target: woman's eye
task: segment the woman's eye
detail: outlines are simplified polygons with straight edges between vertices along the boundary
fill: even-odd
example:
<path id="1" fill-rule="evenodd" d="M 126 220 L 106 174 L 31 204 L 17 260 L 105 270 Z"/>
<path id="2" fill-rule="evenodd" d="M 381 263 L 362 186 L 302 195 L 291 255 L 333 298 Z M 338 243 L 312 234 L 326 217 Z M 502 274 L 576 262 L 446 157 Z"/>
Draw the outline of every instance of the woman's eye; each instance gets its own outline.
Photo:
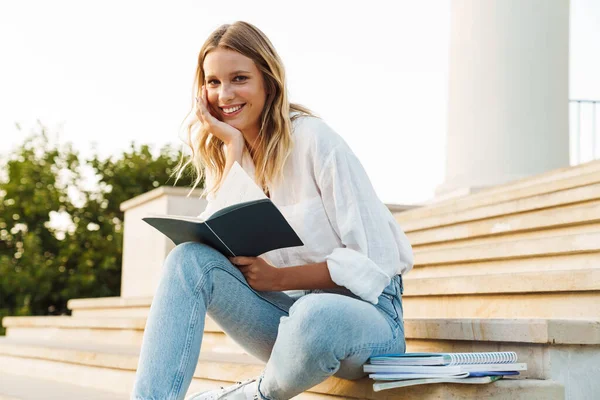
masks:
<path id="1" fill-rule="evenodd" d="M 234 79 L 234 81 L 240 82 L 244 81 L 248 79 L 246 76 L 236 76 Z M 208 81 L 207 82 L 208 85 L 218 84 L 219 82 L 219 81 L 215 79 L 212 79 Z M 238 81 L 238 78 L 242 78 L 240 79 Z"/>

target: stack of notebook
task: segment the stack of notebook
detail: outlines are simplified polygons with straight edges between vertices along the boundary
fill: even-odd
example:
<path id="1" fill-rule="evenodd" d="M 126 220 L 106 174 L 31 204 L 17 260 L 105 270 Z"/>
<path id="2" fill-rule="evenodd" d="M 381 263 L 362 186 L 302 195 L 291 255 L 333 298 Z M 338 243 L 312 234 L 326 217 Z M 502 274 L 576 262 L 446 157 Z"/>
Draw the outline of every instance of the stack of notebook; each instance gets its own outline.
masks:
<path id="1" fill-rule="evenodd" d="M 476 384 L 489 383 L 508 375 L 518 375 L 520 371 L 528 370 L 526 363 L 517 363 L 517 354 L 513 352 L 478 352 L 474 353 L 420 353 L 388 354 L 371 357 L 368 364 L 363 365 L 364 371 L 369 373 L 369 377 L 377 381 L 373 386 L 375 391 L 407 386 L 432 383 L 455 383 Z"/>

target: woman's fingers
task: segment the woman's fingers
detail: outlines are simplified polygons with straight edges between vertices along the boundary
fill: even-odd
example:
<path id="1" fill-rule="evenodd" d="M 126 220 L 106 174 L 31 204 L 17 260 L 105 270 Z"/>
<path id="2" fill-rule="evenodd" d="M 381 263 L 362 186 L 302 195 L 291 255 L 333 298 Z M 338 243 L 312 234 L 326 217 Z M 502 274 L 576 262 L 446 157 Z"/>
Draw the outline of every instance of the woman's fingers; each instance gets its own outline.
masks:
<path id="1" fill-rule="evenodd" d="M 196 98 L 196 114 L 202 123 L 206 123 L 204 115 L 203 106 L 203 102 L 201 98 L 197 97 Z"/>
<path id="2" fill-rule="evenodd" d="M 218 113 L 214 112 L 213 108 L 208 101 L 207 89 L 203 85 L 200 91 L 201 95 L 200 97 L 196 97 L 197 107 L 196 115 L 201 123 L 207 127 L 211 134 L 212 134 L 222 141 L 227 145 L 234 141 L 238 142 L 240 138 L 243 138 L 241 131 L 218 118 Z"/>
<path id="3" fill-rule="evenodd" d="M 255 257 L 236 256 L 238 257 L 228 257 L 229 261 L 237 265 L 248 265 L 252 264 L 256 261 L 256 257 Z"/>
<path id="4" fill-rule="evenodd" d="M 200 102 L 200 100 L 197 96 L 196 98 L 196 114 L 201 123 L 205 124 L 204 117 L 202 116 L 202 112 Z"/>
<path id="5" fill-rule="evenodd" d="M 203 93 L 203 97 L 205 109 L 208 114 L 216 120 L 219 120 L 218 115 L 212 106 L 208 101 L 208 94 L 206 86 L 203 86 L 202 89 Z"/>
<path id="6" fill-rule="evenodd" d="M 197 105 L 197 114 L 202 123 L 204 123 L 211 127 L 218 121 L 213 112 L 211 112 L 211 107 L 207 99 L 207 94 L 206 87 L 202 86 L 200 93 L 201 93 L 201 97 L 196 97 Z"/>
<path id="7" fill-rule="evenodd" d="M 212 119 L 213 117 L 206 107 L 204 100 L 198 98 L 197 109 L 198 110 L 197 114 L 200 119 L 202 123 L 212 126 L 214 122 Z"/>

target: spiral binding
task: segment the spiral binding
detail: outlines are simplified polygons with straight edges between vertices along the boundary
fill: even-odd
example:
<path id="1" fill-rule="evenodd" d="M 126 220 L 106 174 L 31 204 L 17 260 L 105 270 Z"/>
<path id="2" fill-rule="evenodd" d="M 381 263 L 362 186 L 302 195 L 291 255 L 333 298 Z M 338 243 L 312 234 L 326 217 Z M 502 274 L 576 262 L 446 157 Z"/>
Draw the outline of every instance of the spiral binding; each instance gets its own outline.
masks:
<path id="1" fill-rule="evenodd" d="M 474 353 L 449 353 L 450 363 L 447 365 L 457 365 L 480 364 L 489 364 L 487 363 L 502 364 L 513 363 L 517 361 L 517 354 L 514 352 L 476 352 Z"/>

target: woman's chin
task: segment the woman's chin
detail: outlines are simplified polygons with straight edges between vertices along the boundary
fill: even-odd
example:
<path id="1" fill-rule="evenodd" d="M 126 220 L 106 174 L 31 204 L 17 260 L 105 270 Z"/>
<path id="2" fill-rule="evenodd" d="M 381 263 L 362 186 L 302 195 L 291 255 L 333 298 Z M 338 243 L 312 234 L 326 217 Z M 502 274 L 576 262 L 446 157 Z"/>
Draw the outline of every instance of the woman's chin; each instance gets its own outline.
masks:
<path id="1" fill-rule="evenodd" d="M 244 126 L 243 121 L 229 120 L 225 120 L 226 123 L 235 128 L 239 130 L 242 130 L 243 126 Z"/>

